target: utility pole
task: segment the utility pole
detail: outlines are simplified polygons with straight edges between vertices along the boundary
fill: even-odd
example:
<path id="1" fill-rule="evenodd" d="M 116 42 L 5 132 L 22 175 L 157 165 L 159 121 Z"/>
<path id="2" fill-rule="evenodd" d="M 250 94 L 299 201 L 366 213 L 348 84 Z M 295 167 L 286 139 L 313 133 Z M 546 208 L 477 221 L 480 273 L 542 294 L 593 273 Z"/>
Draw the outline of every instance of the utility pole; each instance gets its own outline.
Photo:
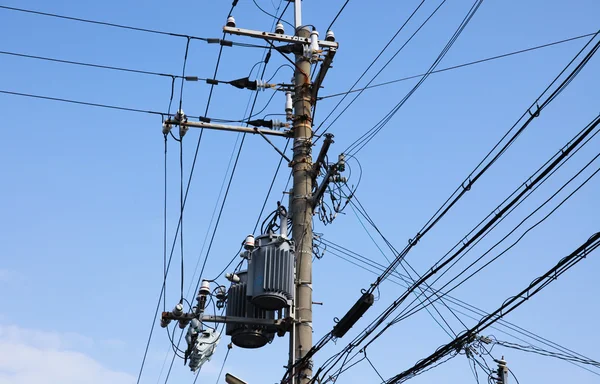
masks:
<path id="1" fill-rule="evenodd" d="M 243 325 L 245 327 L 227 328 L 227 334 L 232 336 L 232 342 L 243 348 L 260 348 L 275 334 L 282 336 L 290 332 L 287 384 L 308 384 L 312 379 L 312 361 L 308 353 L 312 346 L 312 294 L 313 216 L 330 182 L 338 182 L 343 179 L 339 174 L 344 171 L 345 161 L 342 154 L 334 164 L 326 164 L 326 153 L 333 142 L 331 134 L 326 135 L 315 165 L 311 156 L 313 143 L 312 110 L 320 88 L 339 46 L 332 31 L 327 31 L 325 40 L 319 40 L 317 31 L 302 25 L 301 0 L 287 0 L 294 2 L 295 16 L 295 30 L 293 35 L 284 34 L 283 26 L 279 23 L 274 33 L 237 28 L 233 15 L 229 17 L 223 29 L 224 33 L 265 40 L 282 55 L 293 53 L 295 57 L 294 84 L 281 84 L 281 90 L 286 92 L 286 111 L 288 123 L 259 120 L 248 121 L 254 128 L 211 123 L 210 118 L 202 117 L 199 122 L 192 122 L 181 112 L 175 117 L 164 122 L 163 133 L 168 133 L 173 125 L 186 129 L 192 127 L 257 134 L 267 141 L 278 153 L 288 161 L 292 170 L 293 184 L 290 197 L 288 213 L 281 218 L 281 226 L 285 227 L 288 217 L 292 220 L 293 259 L 288 265 L 295 268 L 293 283 L 289 280 L 289 295 L 285 311 L 259 303 L 254 292 L 248 296 L 245 289 L 262 280 L 262 289 L 268 292 L 281 290 L 281 287 L 264 286 L 267 280 L 271 283 L 283 281 L 287 277 L 274 267 L 272 277 L 245 281 L 233 273 L 230 280 L 237 288 L 217 297 L 221 306 L 227 302 L 227 316 L 209 316 L 200 311 L 184 313 L 182 307 L 162 314 L 161 325 L 165 328 L 171 320 L 178 320 L 182 329 L 193 320 L 200 325 L 204 322 L 223 322 L 229 325 Z M 293 138 L 293 156 L 291 161 L 266 136 L 275 136 Z M 245 78 L 227 82 L 233 86 L 255 90 L 259 87 L 277 88 L 275 84 L 268 84 L 259 79 L 252 82 Z M 314 83 L 311 83 L 311 64 L 322 62 Z M 262 254 L 268 245 L 260 243 L 255 251 Z M 200 326 L 190 331 L 194 336 L 202 330 Z M 259 262 L 251 262 L 248 257 L 248 270 Z M 265 129 L 257 127 L 278 128 L 290 128 L 289 130 Z M 254 310 L 246 310 L 252 300 Z M 273 42 L 284 43 L 288 45 L 275 46 Z M 256 315 L 254 309 L 261 310 L 262 315 Z M 317 178 L 322 175 L 322 179 L 319 186 Z M 256 249 L 252 239 L 252 250 Z M 220 82 L 213 79 L 209 83 Z M 327 172 L 321 174 L 323 167 Z"/>
<path id="2" fill-rule="evenodd" d="M 292 356 L 290 360 L 297 360 L 303 358 L 312 346 L 312 270 L 313 236 L 312 219 L 313 215 L 312 194 L 312 160 L 311 156 L 312 146 L 312 91 L 310 81 L 310 73 L 311 67 L 310 58 L 300 52 L 295 54 L 295 85 L 293 125 L 293 131 L 294 135 L 292 168 L 293 178 L 293 186 L 291 199 L 292 227 L 292 237 L 295 243 L 296 267 L 296 274 L 295 321 L 290 339 Z M 312 361 L 297 367 L 297 372 L 291 372 L 292 383 L 299 384 L 307 384 L 312 377 Z M 295 35 L 302 38 L 310 38 L 311 32 L 301 25 L 301 0 L 295 0 Z M 290 368 L 294 365 L 295 361 L 290 361 Z"/>

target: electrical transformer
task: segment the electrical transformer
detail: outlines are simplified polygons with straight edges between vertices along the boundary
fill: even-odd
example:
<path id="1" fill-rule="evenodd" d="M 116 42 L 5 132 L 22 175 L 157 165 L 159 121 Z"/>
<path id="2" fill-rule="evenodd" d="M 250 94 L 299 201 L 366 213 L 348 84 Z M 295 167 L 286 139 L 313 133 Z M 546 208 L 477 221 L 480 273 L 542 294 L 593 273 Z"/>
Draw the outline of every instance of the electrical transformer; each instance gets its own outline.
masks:
<path id="1" fill-rule="evenodd" d="M 247 287 L 248 276 L 247 271 L 241 271 L 236 274 L 239 278 L 239 282 L 233 283 L 229 289 L 227 297 L 226 316 L 231 317 L 243 317 L 251 319 L 262 319 L 275 320 L 275 312 L 259 308 L 252 303 L 247 296 Z M 226 335 L 231 336 L 233 344 L 241 348 L 258 348 L 262 347 L 274 339 L 274 332 L 267 330 L 265 326 L 256 325 L 238 324 L 228 323 L 226 326 Z"/>
<path id="2" fill-rule="evenodd" d="M 251 298 L 251 302 L 255 305 L 263 309 L 270 310 L 279 310 L 288 306 L 288 302 L 293 299 L 294 285 L 294 256 L 292 252 L 290 242 L 284 237 L 272 234 L 270 235 L 263 235 L 256 238 L 257 243 L 256 248 L 252 250 L 249 256 L 248 269 L 248 288 L 247 295 Z"/>

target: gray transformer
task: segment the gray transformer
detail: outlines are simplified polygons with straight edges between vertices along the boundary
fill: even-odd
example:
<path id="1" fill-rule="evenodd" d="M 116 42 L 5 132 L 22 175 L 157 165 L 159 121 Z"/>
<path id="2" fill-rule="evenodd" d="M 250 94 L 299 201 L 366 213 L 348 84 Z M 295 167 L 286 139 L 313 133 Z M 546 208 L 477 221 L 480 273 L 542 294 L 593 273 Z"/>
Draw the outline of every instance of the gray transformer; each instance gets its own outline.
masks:
<path id="1" fill-rule="evenodd" d="M 273 235 L 263 235 L 257 238 L 257 248 L 251 251 L 249 258 L 248 271 L 248 295 L 254 305 L 267 310 L 279 310 L 288 306 L 289 301 L 293 299 L 294 285 L 294 256 L 290 242 L 284 237 Z"/>
<path id="2" fill-rule="evenodd" d="M 275 312 L 262 309 L 255 306 L 248 300 L 247 293 L 247 281 L 248 277 L 246 271 L 242 271 L 237 274 L 241 280 L 237 283 L 233 283 L 229 289 L 227 297 L 226 316 L 235 317 L 243 317 L 253 319 L 262 319 L 275 320 Z M 262 347 L 274 339 L 274 332 L 267 330 L 265 326 L 255 325 L 235 324 L 229 323 L 226 326 L 226 335 L 231 336 L 233 344 L 241 348 L 258 348 Z"/>

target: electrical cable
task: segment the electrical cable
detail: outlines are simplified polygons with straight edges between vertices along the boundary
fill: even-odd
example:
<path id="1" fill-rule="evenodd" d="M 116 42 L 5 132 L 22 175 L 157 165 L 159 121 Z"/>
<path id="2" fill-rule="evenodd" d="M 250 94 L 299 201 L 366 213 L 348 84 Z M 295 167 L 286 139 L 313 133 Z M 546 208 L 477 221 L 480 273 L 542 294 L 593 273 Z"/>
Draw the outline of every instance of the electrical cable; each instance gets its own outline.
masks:
<path id="1" fill-rule="evenodd" d="M 569 42 L 592 36 L 596 33 L 590 33 L 553 42 L 528 48 L 477 60 L 448 67 L 432 71 L 431 74 L 435 74 L 465 67 L 516 55 Z M 352 89 L 348 91 L 318 97 L 317 100 L 322 100 L 336 97 L 358 92 L 365 90 L 388 85 L 424 76 L 427 73 L 423 73 L 381 83 L 372 85 L 357 89 Z"/>
<path id="2" fill-rule="evenodd" d="M 528 342 L 520 337 L 508 332 L 507 330 L 511 331 L 562 352 L 561 355 L 572 357 L 580 360 L 593 361 L 593 360 L 572 350 L 547 339 L 504 319 L 500 319 L 497 324 L 508 330 L 492 326 L 490 327 L 508 336 L 523 342 Z M 376 275 L 380 274 L 385 268 L 384 264 L 380 264 L 369 258 L 368 258 L 321 237 L 319 240 L 328 246 L 327 253 L 332 255 L 353 265 L 366 271 Z M 462 308 L 481 317 L 489 314 L 485 311 L 448 294 L 442 293 L 447 301 L 458 307 Z M 404 288 L 408 288 L 412 282 L 408 277 L 397 272 L 394 272 L 393 276 L 401 281 L 391 278 L 387 281 Z M 479 319 L 458 309 L 454 308 L 454 311 L 473 320 Z M 576 363 L 570 360 L 566 361 L 572 364 L 597 375 L 600 374 Z M 336 252 L 341 253 L 357 262 L 348 259 Z M 356 262 L 362 263 L 374 269 L 372 270 Z M 439 290 L 435 291 L 427 289 L 440 296 Z"/>
<path id="3" fill-rule="evenodd" d="M 425 0 L 422 0 L 400 27 L 376 56 L 350 88 L 352 91 L 360 81 L 379 59 L 411 20 L 425 2 Z M 412 39 L 437 11 L 445 1 L 444 0 L 434 11 L 396 52 L 392 57 L 379 71 L 373 78 L 371 83 L 379 74 Z M 347 93 L 334 107 L 326 117 L 315 130 L 315 134 L 317 133 L 329 118 L 341 104 L 347 96 Z M 331 124 L 322 132 L 321 137 L 328 130 Z M 349 105 L 351 105 L 354 100 L 352 100 Z"/>
<path id="4" fill-rule="evenodd" d="M 528 183 L 524 184 L 525 188 L 500 210 L 495 210 L 494 214 L 478 232 L 462 244 L 458 250 L 445 260 L 443 258 L 437 263 L 423 276 L 395 301 L 351 342 L 338 354 L 347 354 L 356 346 L 360 344 L 384 322 L 405 300 L 422 282 L 427 280 L 447 265 L 456 258 L 475 241 L 482 235 L 509 210 L 526 195 L 529 190 L 545 178 L 547 174 L 558 165 L 591 133 L 600 122 L 600 117 L 597 117 L 562 150 L 554 157 L 552 162 L 546 166 L 542 167 L 541 172 L 536 172 L 537 176 Z M 394 323 L 392 321 L 381 330 L 374 338 L 378 337 Z M 311 350 L 313 354 L 323 346 L 318 344 Z M 317 377 L 323 367 L 322 366 L 314 377 Z M 370 293 L 375 288 L 372 283 Z M 322 339 L 325 340 L 329 337 L 327 335 Z"/>
<path id="5" fill-rule="evenodd" d="M 445 46 L 429 68 L 424 76 L 420 78 L 416 85 L 393 107 L 391 111 L 387 114 L 372 128 L 362 135 L 343 152 L 354 155 L 364 147 L 369 142 L 390 122 L 392 118 L 428 78 L 432 71 L 436 69 L 446 55 L 468 25 L 482 4 L 483 0 L 476 0 L 469 11 Z M 359 93 L 356 98 L 361 94 Z M 330 124 L 328 128 L 332 126 Z"/>
<path id="6" fill-rule="evenodd" d="M 0 90 L 0 93 L 9 95 L 26 97 L 60 102 L 104 108 L 130 112 L 142 113 L 162 116 L 163 118 L 166 114 L 165 113 L 148 110 L 144 110 L 112 105 L 96 103 L 75 100 L 69 99 L 52 97 L 40 95 L 31 94 L 27 93 L 15 92 L 4 90 Z"/>
<path id="7" fill-rule="evenodd" d="M 267 15 L 271 17 L 275 20 L 277 20 L 276 23 L 280 21 L 288 25 L 294 29 L 295 29 L 294 25 L 293 25 L 287 21 L 282 19 L 280 16 L 278 19 L 278 17 L 268 12 L 261 7 L 260 6 L 257 2 L 256 0 L 252 0 L 256 7 L 262 12 Z"/>
<path id="8" fill-rule="evenodd" d="M 503 216 L 505 218 L 546 181 L 572 157 L 576 153 L 588 143 L 595 136 L 600 132 L 600 130 L 596 130 L 588 139 L 579 146 L 577 146 L 587 135 L 591 134 L 600 122 L 600 118 L 596 118 L 567 145 L 541 167 L 529 180 L 533 179 L 537 173 L 544 169 L 548 165 L 556 164 L 552 171 L 542 178 L 537 178 L 533 181 L 540 180 L 539 184 L 535 185 L 525 182 L 475 227 L 465 238 L 469 237 L 484 221 L 502 210 L 501 206 L 505 203 L 520 190 L 524 188 L 527 193 L 522 200 Z M 465 271 L 485 256 L 517 230 L 524 222 L 535 214 L 555 197 L 584 171 L 595 161 L 600 157 L 598 153 L 580 170 L 566 182 L 554 193 L 525 218 L 518 225 L 487 251 L 467 267 L 466 266 Z M 597 173 L 593 173 L 589 178 L 540 221 L 526 231 L 519 239 L 520 242 L 524 235 L 545 220 L 557 209 L 593 177 Z M 469 251 L 499 223 L 501 219 L 475 242 L 472 245 L 463 255 L 458 258 L 438 277 L 431 283 L 434 284 L 438 281 Z M 561 156 L 563 151 L 571 152 L 569 156 Z M 454 249 L 462 243 L 460 241 L 453 249 L 446 253 L 445 257 Z M 445 284 L 442 290 L 455 279 L 453 279 Z M 505 251 L 495 257 L 492 261 L 501 256 Z M 490 260 L 484 267 L 490 264 Z M 516 244 L 516 241 L 511 247 Z M 483 267 L 477 270 L 480 271 Z"/>
<path id="9" fill-rule="evenodd" d="M 200 146 L 202 140 L 204 129 L 201 129 L 197 143 L 194 156 L 192 163 L 182 206 L 183 206 L 182 211 L 183 211 L 189 192 L 196 164 Z M 136 384 L 139 384 L 152 335 L 155 325 L 155 320 L 158 314 L 158 310 L 160 303 L 160 294 L 156 310 L 154 315 L 149 337 Z M 182 222 L 182 217 L 180 215 L 176 229 L 167 266 L 167 274 L 169 269 L 176 243 L 180 230 Z M 223 49 L 223 45 L 220 45 L 219 53 L 217 59 L 213 76 L 213 78 L 216 78 L 221 60 Z M 209 94 L 205 111 L 205 115 L 208 113 L 215 85 L 211 83 Z M 168 381 L 171 372 L 175 357 L 175 354 L 170 365 L 166 376 L 165 383 Z M 231 13 L 235 7 L 237 2 L 234 2 L 228 14 L 231 15 Z M 166 278 L 161 288 L 161 293 L 165 288 Z M 179 344 L 183 335 L 183 330 L 177 343 Z M 226 34 L 223 33 L 223 40 Z"/>
<path id="10" fill-rule="evenodd" d="M 446 200 L 438 209 L 434 214 L 417 233 L 414 237 L 409 240 L 408 244 L 398 255 L 394 261 L 386 270 L 371 286 L 376 286 L 382 282 L 397 265 L 408 253 L 450 210 L 472 187 L 485 173 L 510 147 L 525 130 L 533 120 L 538 116 L 540 112 L 554 100 L 556 96 L 562 92 L 587 64 L 600 45 L 600 40 L 552 93 L 541 103 L 541 99 L 561 77 L 563 74 L 585 50 L 588 46 L 598 34 L 598 32 L 575 56 L 554 79 L 541 94 L 486 155 L 466 178 Z M 526 116 L 529 116 L 516 132 L 504 143 L 505 140 Z M 533 114 L 529 111 L 534 107 L 538 108 Z"/>
<path id="11" fill-rule="evenodd" d="M 219 43 L 221 47 L 229 45 L 254 48 L 265 48 L 264 46 L 242 43 L 233 42 L 224 40 L 225 34 L 221 40 L 217 39 L 196 36 L 176 33 L 145 28 L 141 28 L 127 25 L 113 23 L 75 17 L 26 9 L 0 5 L 0 9 L 38 15 L 85 23 L 111 27 L 154 34 L 177 37 L 207 42 L 208 44 Z M 233 10 L 234 6 L 230 9 Z"/>
<path id="12" fill-rule="evenodd" d="M 568 270 L 577 264 L 596 249 L 600 246 L 600 232 L 594 234 L 585 242 L 570 254 L 559 261 L 556 265 L 541 276 L 534 280 L 522 291 L 518 294 L 507 299 L 499 308 L 482 319 L 474 326 L 451 342 L 437 349 L 434 353 L 418 362 L 412 367 L 393 377 L 387 380 L 385 384 L 392 384 L 406 381 L 444 357 L 450 355 L 454 351 L 463 349 L 471 337 L 481 332 L 497 321 L 500 318 L 505 316 L 517 308 L 530 299 Z"/>
<path id="13" fill-rule="evenodd" d="M 267 81 L 267 83 L 270 83 L 271 81 L 276 75 L 279 71 L 281 69 L 284 67 L 288 67 L 289 68 L 293 71 L 294 71 L 294 69 L 291 65 L 287 64 L 283 64 L 279 66 L 272 75 Z"/>
<path id="14" fill-rule="evenodd" d="M 201 270 L 194 292 L 198 290 L 202 275 L 208 259 L 210 252 L 220 220 L 229 190 L 231 186 L 233 178 L 241 152 L 246 134 L 242 134 L 242 139 L 236 157 L 230 178 L 228 184 L 217 219 L 209 245 Z M 252 115 L 258 96 L 258 90 L 255 93 L 254 100 L 249 114 Z M 175 357 L 174 355 L 164 384 L 167 383 Z M 268 52 L 265 56 L 265 64 L 261 78 L 264 77 L 264 73 L 266 69 L 267 57 L 271 57 Z M 178 343 L 180 343 L 183 335 L 182 331 Z M 209 101 L 212 94 L 212 87 L 209 96 Z M 193 164 L 195 164 L 196 160 L 196 156 L 195 155 Z M 217 70 L 220 59 L 220 55 L 217 64 Z M 215 78 L 216 76 L 216 70 L 215 72 Z M 188 187 L 189 189 L 189 182 Z M 193 171 L 193 165 L 192 166 Z"/>
<path id="15" fill-rule="evenodd" d="M 454 287 L 448 290 L 443 294 L 447 294 L 462 284 L 496 259 L 501 256 L 516 245 L 528 232 L 544 221 L 578 191 L 594 176 L 600 171 L 600 167 L 561 202 L 549 213 L 543 218 L 532 226 L 511 245 L 492 260 L 483 266 L 463 280 Z M 403 315 L 399 315 L 387 326 L 364 347 L 366 348 L 385 331 L 390 326 L 397 323 L 399 321 L 405 319 L 409 316 L 417 312 L 423 308 L 416 308 L 412 312 Z M 441 287 L 439 291 L 445 289 L 450 283 L 456 279 L 456 277 Z M 581 173 L 581 171 L 565 184 L 565 186 Z M 470 267 L 470 265 L 463 270 L 467 271 Z M 599 153 L 592 161 L 599 157 L 600 157 Z M 552 199 L 558 192 L 551 197 Z M 457 277 L 464 273 L 462 272 Z M 519 226 L 524 222 L 523 220 Z"/>
<path id="16" fill-rule="evenodd" d="M 330 31 L 332 27 L 335 23 L 345 8 L 349 2 L 351 0 L 346 0 L 340 9 L 335 16 L 330 24 L 327 28 L 327 29 L 325 30 Z"/>
<path id="17" fill-rule="evenodd" d="M 450 338 L 458 336 L 440 312 L 435 305 L 432 304 L 433 309 L 436 311 L 441 319 L 446 325 L 450 331 L 447 331 L 446 329 L 428 309 L 426 310 L 432 318 L 440 327 Z M 358 207 L 355 208 L 354 205 L 350 205 L 357 218 L 362 227 L 388 263 L 390 263 L 390 261 L 383 251 L 379 246 L 366 227 L 358 215 Z M 415 281 L 406 268 L 401 264 L 405 272 L 408 279 L 414 284 Z M 392 250 L 395 255 L 397 252 L 384 237 L 384 240 Z M 442 301 L 441 301 L 448 309 L 458 320 L 462 322 L 446 304 Z M 405 261 L 405 262 L 413 271 L 420 278 L 419 274 Z M 422 300 L 420 295 L 419 296 L 416 292 L 415 295 L 419 300 Z M 377 227 L 376 229 L 381 236 L 383 236 Z M 424 292 L 423 287 L 420 291 Z M 425 286 L 429 289 L 432 287 Z M 375 223 L 369 222 L 373 225 Z M 425 308 L 428 307 L 423 304 Z"/>
<path id="18" fill-rule="evenodd" d="M 219 382 L 226 363 L 230 352 L 232 348 L 230 343 L 228 346 L 228 348 L 226 354 L 220 369 L 219 373 L 217 377 L 216 384 L 220 383 Z"/>
<path id="19" fill-rule="evenodd" d="M 67 60 L 34 55 L 30 55 L 21 53 L 5 51 L 0 51 L 0 54 L 24 58 L 33 59 L 52 62 L 82 66 L 103 69 L 125 72 L 132 73 L 156 76 L 160 77 L 177 78 L 181 78 L 181 76 L 170 74 L 136 69 L 89 63 L 77 61 Z M 198 78 L 198 80 L 205 81 L 206 79 L 202 78 Z"/>

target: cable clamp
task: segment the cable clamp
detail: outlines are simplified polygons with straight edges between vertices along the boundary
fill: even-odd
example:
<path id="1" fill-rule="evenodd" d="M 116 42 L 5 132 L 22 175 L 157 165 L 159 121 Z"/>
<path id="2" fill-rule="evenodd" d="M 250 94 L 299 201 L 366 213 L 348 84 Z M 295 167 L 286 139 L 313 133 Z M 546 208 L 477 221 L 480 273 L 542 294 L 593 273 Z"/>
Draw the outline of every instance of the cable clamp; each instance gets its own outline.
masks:
<path id="1" fill-rule="evenodd" d="M 536 110 L 533 114 L 529 109 L 528 112 L 530 115 L 530 116 L 535 118 L 540 116 L 540 113 L 541 109 L 538 103 L 536 101 Z"/>

